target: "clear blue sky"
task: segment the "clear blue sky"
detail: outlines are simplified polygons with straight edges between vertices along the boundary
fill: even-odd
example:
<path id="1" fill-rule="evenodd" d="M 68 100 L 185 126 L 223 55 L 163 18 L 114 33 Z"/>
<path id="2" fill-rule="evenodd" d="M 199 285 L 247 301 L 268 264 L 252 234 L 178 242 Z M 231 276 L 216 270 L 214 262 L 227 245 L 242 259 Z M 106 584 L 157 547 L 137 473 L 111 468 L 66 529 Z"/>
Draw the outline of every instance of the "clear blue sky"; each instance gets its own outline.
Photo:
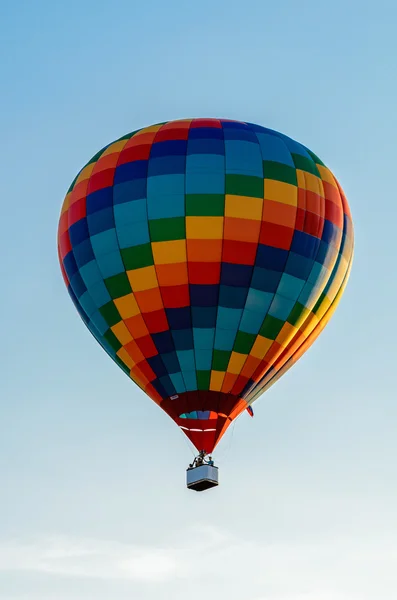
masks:
<path id="1" fill-rule="evenodd" d="M 1 248 L 0 511 L 0 598 L 6 600 L 168 600 L 225 598 L 235 600 L 395 600 L 397 593 L 396 381 L 396 196 L 397 6 L 395 1 L 233 0 L 70 1 L 66 2 L 15 0 L 1 6 L 0 67 Z M 56 251 L 57 222 L 64 193 L 78 170 L 101 147 L 121 135 L 151 123 L 175 118 L 209 116 L 248 120 L 279 130 L 309 146 L 336 173 L 348 196 L 355 224 L 356 254 L 350 282 L 334 318 L 310 352 L 256 404 L 253 421 L 245 412 L 219 446 L 220 488 L 198 496 L 185 489 L 185 468 L 192 455 L 177 427 L 111 361 L 81 323 L 61 280 Z"/>

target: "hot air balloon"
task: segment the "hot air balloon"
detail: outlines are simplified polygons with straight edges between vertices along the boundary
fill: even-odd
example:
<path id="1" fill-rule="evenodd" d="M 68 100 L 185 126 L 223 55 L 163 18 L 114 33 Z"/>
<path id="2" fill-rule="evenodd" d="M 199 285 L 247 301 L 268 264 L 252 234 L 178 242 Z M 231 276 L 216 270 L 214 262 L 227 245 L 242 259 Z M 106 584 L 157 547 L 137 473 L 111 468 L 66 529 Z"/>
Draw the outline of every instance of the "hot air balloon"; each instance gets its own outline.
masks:
<path id="1" fill-rule="evenodd" d="M 90 332 L 124 372 L 174 420 L 200 453 L 187 473 L 188 487 L 199 490 L 218 484 L 218 472 L 209 457 L 231 423 L 277 380 L 306 352 L 331 318 L 346 286 L 353 257 L 353 227 L 348 202 L 335 176 L 311 150 L 279 132 L 248 122 L 206 118 L 171 121 L 146 127 L 124 136 L 98 152 L 77 175 L 68 191 L 62 207 L 58 231 L 58 250 L 62 274 L 74 305 Z"/>

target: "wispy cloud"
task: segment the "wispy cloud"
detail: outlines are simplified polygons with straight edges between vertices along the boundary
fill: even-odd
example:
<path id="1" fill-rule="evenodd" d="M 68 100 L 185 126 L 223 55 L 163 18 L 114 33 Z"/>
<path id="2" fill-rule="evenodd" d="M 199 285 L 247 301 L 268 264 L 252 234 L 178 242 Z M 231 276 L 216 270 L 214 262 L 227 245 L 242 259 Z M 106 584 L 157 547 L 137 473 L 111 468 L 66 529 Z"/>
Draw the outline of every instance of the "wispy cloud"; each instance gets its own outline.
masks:
<path id="1" fill-rule="evenodd" d="M 368 600 L 388 600 L 390 589 L 397 589 L 397 577 L 395 573 L 397 546 L 394 540 L 361 541 L 337 538 L 314 543 L 263 543 L 237 538 L 213 527 L 198 526 L 187 531 L 183 531 L 170 547 L 147 547 L 93 539 L 74 539 L 66 537 L 41 538 L 29 543 L 16 540 L 0 543 L 0 571 L 20 571 L 75 577 L 128 581 L 147 585 L 167 584 L 169 591 L 177 581 L 188 579 L 190 583 L 203 577 L 214 586 L 212 590 L 227 590 L 228 598 L 241 597 L 241 593 L 254 600 Z"/>
<path id="2" fill-rule="evenodd" d="M 0 571 L 29 571 L 75 577 L 84 577 L 106 579 L 131 579 L 143 581 L 162 581 L 173 577 L 177 569 L 175 551 L 162 549 L 140 547 L 109 541 L 90 539 L 76 539 L 59 536 L 61 537 L 43 537 L 27 543 L 19 541 L 5 542 L 0 544 Z"/>
<path id="3" fill-rule="evenodd" d="M 165 547 L 136 546 L 119 542 L 80 538 L 73 538 L 62 536 L 37 538 L 28 542 L 20 540 L 0 541 L 0 571 L 32 571 L 70 576 L 127 579 L 156 582 L 189 576 L 196 570 L 197 562 L 207 556 L 231 548 L 231 537 L 217 529 L 204 525 L 199 527 L 192 527 L 180 537 L 173 545 Z"/>

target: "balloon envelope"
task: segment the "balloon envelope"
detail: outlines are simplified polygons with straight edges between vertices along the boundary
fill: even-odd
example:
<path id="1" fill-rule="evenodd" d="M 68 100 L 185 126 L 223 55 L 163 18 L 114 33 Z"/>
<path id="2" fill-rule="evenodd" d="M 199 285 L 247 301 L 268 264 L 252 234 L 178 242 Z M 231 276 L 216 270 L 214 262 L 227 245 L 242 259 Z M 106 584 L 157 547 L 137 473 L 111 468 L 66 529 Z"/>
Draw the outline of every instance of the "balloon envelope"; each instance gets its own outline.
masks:
<path id="1" fill-rule="evenodd" d="M 321 332 L 338 304 L 349 274 L 353 251 L 353 229 L 348 203 L 336 178 L 320 159 L 307 148 L 281 133 L 250 123 L 213 119 L 190 119 L 154 125 L 124 136 L 97 153 L 75 178 L 66 196 L 59 221 L 58 248 L 62 272 L 70 295 L 86 326 L 113 360 L 180 426 L 199 451 L 211 452 L 231 422 L 294 364 Z"/>

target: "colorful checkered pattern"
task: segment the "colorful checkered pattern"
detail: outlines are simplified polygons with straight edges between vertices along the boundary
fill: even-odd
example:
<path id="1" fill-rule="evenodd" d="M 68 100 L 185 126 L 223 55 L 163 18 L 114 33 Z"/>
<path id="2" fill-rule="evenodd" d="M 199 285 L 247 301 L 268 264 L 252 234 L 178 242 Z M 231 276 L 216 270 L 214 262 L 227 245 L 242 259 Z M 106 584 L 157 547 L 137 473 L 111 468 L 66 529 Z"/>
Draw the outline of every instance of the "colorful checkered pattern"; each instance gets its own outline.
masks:
<path id="1" fill-rule="evenodd" d="M 278 132 L 250 123 L 212 119 L 193 119 L 163 123 L 134 132 L 103 148 L 80 172 L 67 193 L 60 216 L 58 245 L 62 271 L 70 296 L 87 327 L 110 356 L 182 428 L 198 450 L 212 451 L 232 420 L 289 369 L 319 335 L 333 313 L 346 285 L 353 255 L 353 227 L 347 200 L 333 174 L 310 150 Z"/>

